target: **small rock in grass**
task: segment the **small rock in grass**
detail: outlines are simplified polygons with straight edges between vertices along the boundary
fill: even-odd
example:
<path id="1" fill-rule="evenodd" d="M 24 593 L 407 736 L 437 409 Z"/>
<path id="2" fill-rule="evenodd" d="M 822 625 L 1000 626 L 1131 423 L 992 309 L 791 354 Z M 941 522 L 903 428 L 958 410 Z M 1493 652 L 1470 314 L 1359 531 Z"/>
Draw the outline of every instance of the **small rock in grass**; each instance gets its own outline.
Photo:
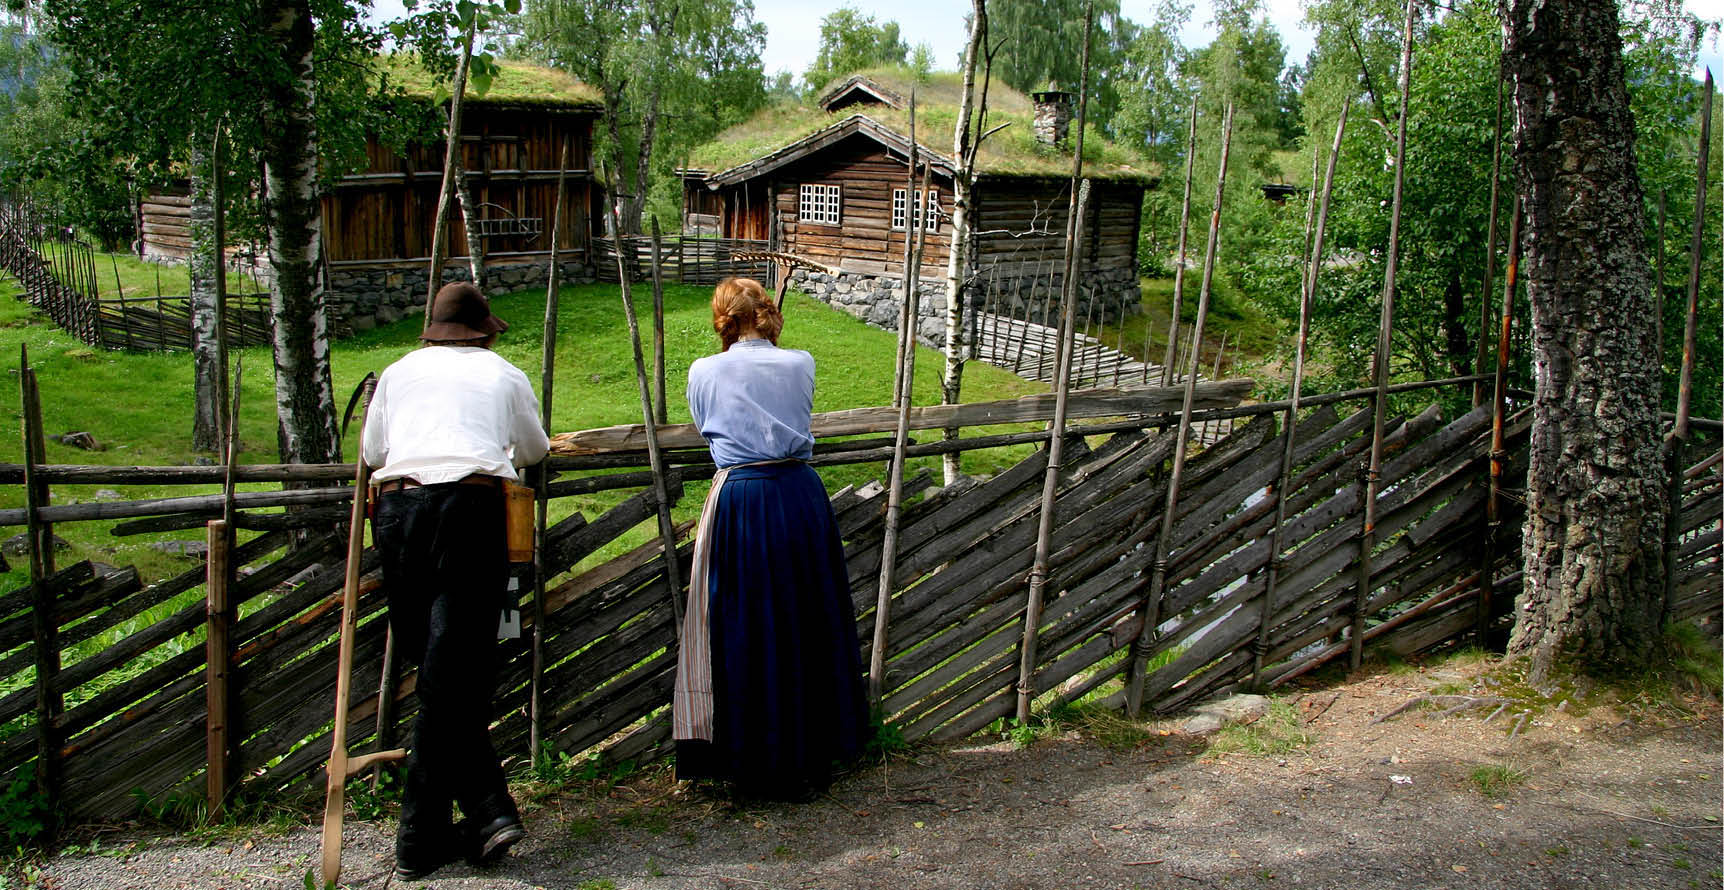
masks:
<path id="1" fill-rule="evenodd" d="M 1268 712 L 1269 700 L 1264 696 L 1252 694 L 1237 694 L 1224 699 L 1208 702 L 1198 707 L 1192 716 L 1180 727 L 1184 733 L 1196 735 L 1214 732 L 1229 724 L 1251 723 Z"/>

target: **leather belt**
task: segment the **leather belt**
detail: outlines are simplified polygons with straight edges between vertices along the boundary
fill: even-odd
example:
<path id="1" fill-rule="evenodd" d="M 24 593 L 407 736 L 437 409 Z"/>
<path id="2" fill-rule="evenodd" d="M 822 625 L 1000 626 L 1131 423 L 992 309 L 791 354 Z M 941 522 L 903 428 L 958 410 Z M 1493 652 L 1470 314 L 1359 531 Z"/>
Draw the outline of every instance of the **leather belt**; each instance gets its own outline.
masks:
<path id="1" fill-rule="evenodd" d="M 504 480 L 499 476 L 478 473 L 474 473 L 453 482 L 440 484 L 455 484 L 499 488 Z M 380 494 L 393 492 L 411 488 L 423 487 L 423 484 L 409 477 L 403 477 L 382 482 L 377 485 L 377 489 Z"/>

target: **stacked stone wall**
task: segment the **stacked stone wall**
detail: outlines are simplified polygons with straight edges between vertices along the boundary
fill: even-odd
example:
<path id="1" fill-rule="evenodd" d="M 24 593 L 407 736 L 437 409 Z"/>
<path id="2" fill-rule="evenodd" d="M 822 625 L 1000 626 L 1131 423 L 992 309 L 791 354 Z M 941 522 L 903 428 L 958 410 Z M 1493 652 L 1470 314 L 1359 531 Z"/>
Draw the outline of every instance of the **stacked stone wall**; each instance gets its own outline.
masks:
<path id="1" fill-rule="evenodd" d="M 428 283 L 428 269 L 424 263 L 392 266 L 336 267 L 331 269 L 327 298 L 332 322 L 340 336 L 371 329 L 423 311 Z M 491 264 L 486 265 L 486 291 L 492 295 L 547 285 L 548 261 Z M 583 258 L 561 263 L 561 280 L 566 284 L 590 283 L 595 280 L 592 269 Z M 471 280 L 470 269 L 465 261 L 452 261 L 445 266 L 444 282 Z"/>

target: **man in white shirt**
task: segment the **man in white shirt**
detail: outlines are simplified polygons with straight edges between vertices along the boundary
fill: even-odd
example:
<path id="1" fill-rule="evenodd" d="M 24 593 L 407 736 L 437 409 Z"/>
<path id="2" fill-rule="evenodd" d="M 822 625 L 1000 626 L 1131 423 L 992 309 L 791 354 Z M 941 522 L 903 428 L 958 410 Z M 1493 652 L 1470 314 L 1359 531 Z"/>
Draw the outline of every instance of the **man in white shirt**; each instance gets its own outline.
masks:
<path id="1" fill-rule="evenodd" d="M 418 669 L 416 692 L 419 700 L 396 846 L 396 876 L 419 879 L 461 856 L 478 865 L 496 861 L 525 834 L 488 732 L 498 669 L 496 649 L 499 615 L 508 602 L 503 480 L 518 479 L 516 468 L 540 462 L 549 448 L 539 417 L 539 403 L 525 374 L 489 349 L 507 324 L 492 314 L 487 298 L 471 284 L 457 281 L 435 294 L 423 346 L 389 366 L 379 378 L 367 416 L 362 445 L 363 459 L 376 469 L 379 496 L 371 531 L 381 559 L 395 646 Z M 465 819 L 452 824 L 451 804 L 458 804 Z"/>

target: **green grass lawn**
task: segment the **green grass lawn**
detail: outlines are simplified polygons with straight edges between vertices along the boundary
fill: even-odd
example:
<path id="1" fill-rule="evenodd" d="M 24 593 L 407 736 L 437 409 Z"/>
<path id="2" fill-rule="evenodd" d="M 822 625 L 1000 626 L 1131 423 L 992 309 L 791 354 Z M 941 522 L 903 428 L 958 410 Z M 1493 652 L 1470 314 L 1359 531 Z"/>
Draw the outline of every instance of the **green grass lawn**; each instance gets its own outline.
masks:
<path id="1" fill-rule="evenodd" d="M 85 346 L 15 298 L 16 287 L 0 281 L 0 349 L 14 379 L 19 344 L 28 346 L 40 385 L 47 432 L 88 431 L 108 450 L 91 452 L 48 442 L 48 462 L 123 465 L 180 465 L 201 457 L 190 449 L 192 394 L 190 354 L 106 352 Z M 615 285 L 565 287 L 561 297 L 553 431 L 565 431 L 641 421 L 631 348 Z M 817 412 L 888 403 L 895 337 L 793 292 L 781 345 L 810 350 L 818 361 Z M 683 389 L 691 361 L 716 349 L 706 288 L 674 286 L 666 288 L 667 383 L 670 420 L 689 421 Z M 73 546 L 58 557 L 61 565 L 84 558 L 137 567 L 148 578 L 159 578 L 197 563 L 149 550 L 145 540 L 201 538 L 201 531 L 122 538 L 110 536 L 111 521 L 60 524 L 54 531 Z M 254 346 L 234 353 L 245 367 L 240 422 L 241 463 L 276 462 L 275 405 L 269 348 Z M 338 342 L 332 353 L 336 399 L 343 406 L 365 372 L 379 371 L 417 345 L 418 320 L 412 318 Z M 496 297 L 494 310 L 512 324 L 496 351 L 526 371 L 538 388 L 543 327 L 543 292 L 527 291 Z M 972 362 L 966 374 L 966 402 L 1013 397 L 1044 389 L 996 368 Z M 591 517 L 633 493 L 621 490 L 553 502 L 552 521 L 579 510 Z M 18 462 L 23 454 L 15 385 L 10 409 L 0 413 L 0 461 Z M 918 358 L 917 404 L 937 403 L 939 355 L 923 348 Z M 882 463 L 823 469 L 829 488 L 862 483 L 884 475 Z M 106 486 L 128 499 L 215 492 L 215 486 Z M 989 472 L 1022 458 L 1028 447 L 965 455 L 966 472 Z M 55 486 L 54 504 L 91 500 L 100 486 Z M 676 512 L 680 519 L 695 516 L 706 484 L 690 485 Z M 643 526 L 594 557 L 600 559 L 645 540 L 651 531 Z M 24 581 L 23 560 L 14 559 L 12 573 L 0 577 L 0 591 Z M 637 310 L 650 325 L 650 289 L 636 288 Z M 22 506 L 22 490 L 11 486 L 0 494 L 0 506 Z M 342 454 L 353 456 L 356 430 L 349 430 Z M 911 469 L 926 466 L 938 472 L 935 459 L 925 459 Z"/>
<path id="2" fill-rule="evenodd" d="M 1252 372 L 1276 347 L 1279 334 L 1273 321 L 1219 279 L 1212 297 L 1210 314 L 1206 322 L 1202 375 L 1207 376 L 1212 372 L 1216 351 L 1225 335 L 1227 342 L 1222 374 Z M 1107 346 L 1159 365 L 1164 360 L 1174 287 L 1172 278 L 1142 278 L 1142 312 L 1129 317 L 1119 324 L 1104 325 L 1091 332 Z M 1187 273 L 1182 304 L 1180 338 L 1182 351 L 1189 340 L 1190 326 L 1195 320 L 1201 276 Z M 1147 358 L 1144 347 L 1147 341 L 1149 345 Z M 1181 358 L 1179 367 L 1183 369 L 1185 360 Z"/>

